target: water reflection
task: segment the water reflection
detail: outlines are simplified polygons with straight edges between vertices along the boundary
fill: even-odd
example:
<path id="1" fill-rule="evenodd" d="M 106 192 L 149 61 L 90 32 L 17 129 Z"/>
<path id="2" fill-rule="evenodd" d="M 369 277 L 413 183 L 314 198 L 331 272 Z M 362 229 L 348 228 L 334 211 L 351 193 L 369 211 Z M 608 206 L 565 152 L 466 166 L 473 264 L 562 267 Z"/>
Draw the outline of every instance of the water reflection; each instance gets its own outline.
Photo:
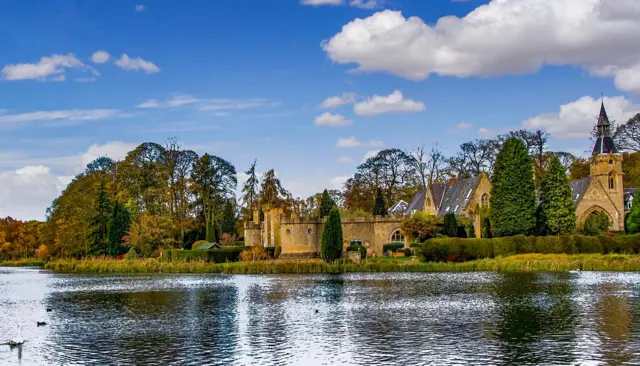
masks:
<path id="1" fill-rule="evenodd" d="M 27 343 L 21 348 L 0 347 L 0 364 L 143 364 L 240 365 L 393 364 L 411 365 L 492 364 L 581 364 L 585 363 L 640 364 L 639 348 L 640 275 L 620 273 L 521 273 L 355 274 L 347 275 L 271 276 L 166 275 L 100 276 L 57 275 L 36 270 L 0 269 L 0 338 L 10 338 L 18 324 L 23 324 Z M 47 327 L 37 327 L 35 321 L 47 321 Z"/>

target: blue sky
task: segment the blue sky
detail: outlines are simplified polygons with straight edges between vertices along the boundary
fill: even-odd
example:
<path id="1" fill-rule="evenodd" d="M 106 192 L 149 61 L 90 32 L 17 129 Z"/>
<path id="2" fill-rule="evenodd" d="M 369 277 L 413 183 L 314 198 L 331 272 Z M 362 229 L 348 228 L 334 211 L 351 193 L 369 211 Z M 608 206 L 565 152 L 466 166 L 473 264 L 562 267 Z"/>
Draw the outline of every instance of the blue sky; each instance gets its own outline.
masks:
<path id="1" fill-rule="evenodd" d="M 5 1 L 0 21 L 0 216 L 43 219 L 45 209 L 70 179 L 91 159 L 105 154 L 117 159 L 139 143 L 178 137 L 185 148 L 215 154 L 231 161 L 241 172 L 257 157 L 260 172 L 275 168 L 285 187 L 302 198 L 325 188 L 337 188 L 369 152 L 390 147 L 409 149 L 437 142 L 452 156 L 460 143 L 517 128 L 546 128 L 552 135 L 552 149 L 580 153 L 589 148 L 588 134 L 597 117 L 602 92 L 612 119 L 623 120 L 640 111 L 640 40 L 640 6 L 633 0 L 503 0 L 499 1 L 401 0 L 296 0 L 258 1 L 248 0 L 190 1 L 182 5 L 174 1 Z M 331 97 L 344 104 L 322 109 L 322 102 Z"/>

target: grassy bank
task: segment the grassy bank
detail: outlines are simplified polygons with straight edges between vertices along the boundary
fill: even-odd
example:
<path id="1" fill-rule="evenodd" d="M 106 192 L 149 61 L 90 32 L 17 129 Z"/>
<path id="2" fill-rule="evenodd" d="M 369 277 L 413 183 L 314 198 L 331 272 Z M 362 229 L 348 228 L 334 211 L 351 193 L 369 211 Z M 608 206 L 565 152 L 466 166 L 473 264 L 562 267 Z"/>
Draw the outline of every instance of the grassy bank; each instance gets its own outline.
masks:
<path id="1" fill-rule="evenodd" d="M 463 262 L 413 262 L 396 260 L 375 261 L 359 264 L 327 264 L 320 260 L 280 260 L 227 263 L 218 264 L 201 261 L 181 262 L 163 262 L 152 259 L 143 259 L 128 261 L 122 261 L 106 259 L 68 260 L 53 261 L 45 264 L 45 268 L 64 273 L 213 273 L 236 274 L 285 274 L 330 273 L 379 272 L 458 272 L 481 271 L 565 271 L 579 269 L 586 271 L 640 271 L 640 255 L 598 254 L 567 255 L 563 254 L 525 254 L 500 258 L 486 259 Z"/>
<path id="2" fill-rule="evenodd" d="M 0 266 L 13 267 L 39 267 L 43 266 L 45 262 L 41 260 L 33 258 L 25 258 L 27 259 L 10 260 L 4 261 L 0 261 Z"/>

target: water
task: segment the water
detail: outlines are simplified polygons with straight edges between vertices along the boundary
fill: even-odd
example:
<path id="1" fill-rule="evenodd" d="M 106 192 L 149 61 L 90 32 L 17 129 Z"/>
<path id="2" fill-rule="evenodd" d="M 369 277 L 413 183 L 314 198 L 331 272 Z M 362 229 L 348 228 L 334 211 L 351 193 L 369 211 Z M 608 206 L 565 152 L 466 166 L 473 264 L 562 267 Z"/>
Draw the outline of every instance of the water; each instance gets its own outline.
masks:
<path id="1" fill-rule="evenodd" d="M 60 275 L 34 269 L 0 268 L 0 342 L 15 336 L 17 324 L 23 324 L 23 334 L 27 342 L 21 347 L 0 346 L 0 364 L 47 365 L 230 365 L 325 365 L 340 364 L 353 365 L 390 364 L 412 365 L 493 364 L 640 364 L 640 273 L 568 273 L 508 274 L 486 273 L 305 275 L 261 276 L 180 275 Z M 46 326 L 37 328 L 36 321 L 46 321 Z"/>

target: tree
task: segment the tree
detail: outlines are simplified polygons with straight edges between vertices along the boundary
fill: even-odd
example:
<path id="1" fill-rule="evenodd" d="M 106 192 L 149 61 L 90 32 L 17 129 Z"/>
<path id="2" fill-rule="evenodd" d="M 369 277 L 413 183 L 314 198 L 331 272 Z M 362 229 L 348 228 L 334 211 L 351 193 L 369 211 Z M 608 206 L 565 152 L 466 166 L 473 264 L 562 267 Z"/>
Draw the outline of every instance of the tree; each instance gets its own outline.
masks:
<path id="1" fill-rule="evenodd" d="M 640 112 L 627 121 L 626 123 L 618 126 L 615 130 L 613 137 L 615 142 L 618 149 L 624 150 L 639 151 L 640 149 Z"/>
<path id="2" fill-rule="evenodd" d="M 333 207 L 326 222 L 324 228 L 322 235 L 321 248 L 321 254 L 324 261 L 331 263 L 342 256 L 343 236 L 340 215 L 338 209 Z"/>
<path id="3" fill-rule="evenodd" d="M 572 197 L 572 192 L 566 172 L 557 156 L 553 156 L 548 169 L 541 182 L 540 191 L 540 210 L 542 221 L 542 228 L 548 233 L 556 235 L 560 235 L 569 233 L 575 230 L 576 223 L 575 208 Z"/>
<path id="4" fill-rule="evenodd" d="M 375 202 L 374 204 L 373 215 L 378 216 L 385 216 L 387 215 L 387 211 L 384 198 L 382 194 L 382 191 L 379 187 L 376 192 Z"/>
<path id="5" fill-rule="evenodd" d="M 636 194 L 633 200 L 632 206 L 628 217 L 626 221 L 627 225 L 627 229 L 628 233 L 633 234 L 640 232 L 640 195 Z"/>
<path id="6" fill-rule="evenodd" d="M 131 224 L 131 220 L 129 212 L 125 205 L 120 202 L 121 201 L 116 200 L 108 224 L 108 242 L 107 255 L 114 256 L 121 254 L 122 250 L 122 244 Z"/>
<path id="7" fill-rule="evenodd" d="M 532 234 L 536 226 L 536 205 L 535 186 L 533 176 L 534 172 L 531 158 L 524 143 L 520 139 L 510 138 L 505 142 L 496 159 L 492 182 L 492 192 L 490 198 L 490 214 L 493 232 L 498 236 L 508 236 L 522 234 L 527 235 Z"/>
<path id="8" fill-rule="evenodd" d="M 409 239 L 418 242 L 422 242 L 434 236 L 436 228 L 436 221 L 434 217 L 422 211 L 418 211 L 410 217 L 404 219 L 401 225 L 401 231 L 407 235 Z"/>
<path id="9" fill-rule="evenodd" d="M 579 158 L 570 164 L 569 169 L 569 175 L 571 180 L 576 180 L 584 178 L 590 176 L 590 163 L 583 159 Z"/>
<path id="10" fill-rule="evenodd" d="M 249 169 L 244 173 L 247 175 L 247 179 L 243 187 L 242 192 L 243 193 L 242 200 L 246 208 L 250 210 L 254 209 L 259 200 L 259 186 L 260 182 L 257 176 L 256 169 L 257 160 L 254 160 Z"/>
<path id="11" fill-rule="evenodd" d="M 443 220 L 443 234 L 449 237 L 457 237 L 458 231 L 458 223 L 454 213 L 448 213 L 444 215 Z"/>
<path id="12" fill-rule="evenodd" d="M 456 237 L 463 238 L 467 238 L 467 232 L 465 226 L 466 225 L 460 224 L 459 225 L 457 228 L 457 230 Z"/>
<path id="13" fill-rule="evenodd" d="M 473 222 L 470 222 L 468 226 L 468 237 L 471 238 L 476 238 L 476 234 L 475 229 Z"/>
<path id="14" fill-rule="evenodd" d="M 272 208 L 277 207 L 284 207 L 287 205 L 287 201 L 291 201 L 291 194 L 287 190 L 282 187 L 280 180 L 276 177 L 273 169 L 265 173 L 262 183 L 260 199 L 261 200 L 261 204 Z"/>
<path id="15" fill-rule="evenodd" d="M 492 238 L 491 223 L 490 218 L 489 216 L 485 216 L 483 220 L 482 225 L 481 237 L 484 238 L 488 238 L 486 239 Z"/>
<path id="16" fill-rule="evenodd" d="M 224 205 L 223 218 L 222 217 L 221 232 L 223 234 L 234 234 L 235 232 L 236 217 L 233 206 L 231 200 L 227 200 Z"/>
<path id="17" fill-rule="evenodd" d="M 438 145 L 434 144 L 428 153 L 423 145 L 419 146 L 412 152 L 407 154 L 411 159 L 411 163 L 420 180 L 420 189 L 426 189 L 428 183 L 438 181 L 441 177 L 443 166 L 446 161 L 446 159 Z"/>
<path id="18" fill-rule="evenodd" d="M 584 224 L 584 230 L 585 234 L 591 236 L 595 236 L 599 235 L 603 232 L 609 231 L 610 226 L 610 222 L 609 218 L 605 212 L 603 212 L 591 214 L 587 219 Z"/>
<path id="19" fill-rule="evenodd" d="M 319 209 L 319 216 L 322 217 L 328 216 L 331 210 L 336 204 L 329 194 L 327 190 L 325 189 L 322 194 L 321 199 L 321 201 Z"/>
<path id="20" fill-rule="evenodd" d="M 110 201 L 107 193 L 105 181 L 101 181 L 99 186 L 94 206 L 94 214 L 91 220 L 90 227 L 90 231 L 88 239 L 91 254 L 107 254 L 108 242 L 108 230 L 109 216 L 111 209 Z"/>

